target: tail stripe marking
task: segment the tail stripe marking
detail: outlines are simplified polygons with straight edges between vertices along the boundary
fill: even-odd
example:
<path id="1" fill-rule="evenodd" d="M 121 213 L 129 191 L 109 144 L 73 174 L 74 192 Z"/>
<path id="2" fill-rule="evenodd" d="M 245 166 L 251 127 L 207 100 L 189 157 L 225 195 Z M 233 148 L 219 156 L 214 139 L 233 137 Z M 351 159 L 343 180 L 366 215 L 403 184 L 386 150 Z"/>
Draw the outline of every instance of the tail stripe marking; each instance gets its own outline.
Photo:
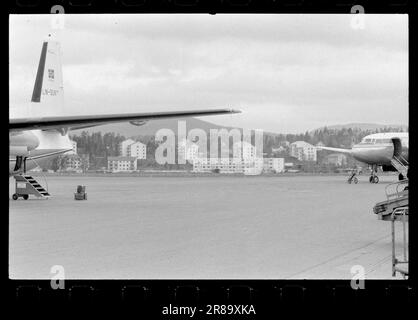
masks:
<path id="1" fill-rule="evenodd" d="M 43 77 L 44 73 L 46 56 L 48 43 L 44 41 L 41 53 L 40 60 L 37 72 L 36 79 L 33 92 L 32 98 L 32 102 L 40 102 L 40 100 L 42 88 Z"/>

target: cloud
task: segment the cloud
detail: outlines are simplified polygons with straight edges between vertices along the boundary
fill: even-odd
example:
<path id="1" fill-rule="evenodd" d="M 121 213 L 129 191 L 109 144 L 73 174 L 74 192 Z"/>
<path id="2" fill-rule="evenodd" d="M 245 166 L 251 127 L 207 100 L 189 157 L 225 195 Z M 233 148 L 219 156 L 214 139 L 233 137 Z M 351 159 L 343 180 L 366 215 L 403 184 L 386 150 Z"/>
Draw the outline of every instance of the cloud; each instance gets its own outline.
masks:
<path id="1" fill-rule="evenodd" d="M 235 121 L 238 126 L 264 128 L 271 131 L 280 126 L 292 132 L 309 130 L 317 126 L 348 122 L 361 122 L 404 123 L 408 121 L 408 28 L 406 15 L 366 15 L 365 30 L 351 29 L 351 15 L 134 15 L 65 16 L 65 29 L 59 31 L 57 37 L 62 40 L 65 94 L 71 113 L 108 113 L 144 110 L 196 109 L 210 106 L 243 108 L 244 113 L 231 120 L 229 116 L 207 119 L 222 122 Z M 49 31 L 49 16 L 10 16 L 10 105 L 22 105 L 30 99 L 43 38 Z"/>

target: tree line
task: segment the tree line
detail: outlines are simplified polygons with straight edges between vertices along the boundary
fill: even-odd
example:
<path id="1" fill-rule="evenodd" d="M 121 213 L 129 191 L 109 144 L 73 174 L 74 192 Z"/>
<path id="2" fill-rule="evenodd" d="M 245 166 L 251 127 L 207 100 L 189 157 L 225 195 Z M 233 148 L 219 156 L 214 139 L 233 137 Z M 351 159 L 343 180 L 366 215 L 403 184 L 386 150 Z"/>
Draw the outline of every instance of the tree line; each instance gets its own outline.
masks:
<path id="1" fill-rule="evenodd" d="M 329 147 L 345 148 L 349 148 L 354 144 L 360 142 L 363 137 L 370 134 L 381 132 L 397 132 L 403 130 L 400 128 L 387 127 L 374 130 L 363 130 L 359 128 L 353 128 L 330 129 L 326 127 L 311 132 L 307 132 L 298 134 L 278 134 L 264 133 L 263 140 L 263 151 L 268 154 L 272 154 L 272 149 L 281 146 L 286 141 L 290 143 L 301 140 L 309 143 L 315 145 L 320 142 Z M 124 136 L 113 132 L 103 134 L 99 132 L 90 133 L 85 130 L 78 135 L 71 135 L 70 138 L 77 143 L 78 154 L 88 154 L 91 168 L 96 168 L 107 165 L 107 156 L 119 156 L 119 144 L 128 138 Z M 156 141 L 154 136 L 147 135 L 147 136 L 130 137 L 147 145 L 147 160 L 140 160 L 140 167 L 154 167 L 157 165 L 155 161 L 155 151 L 160 142 Z M 161 167 L 168 169 L 181 169 L 188 168 L 190 165 L 166 165 Z M 208 146 L 210 145 L 209 136 L 208 138 Z M 232 149 L 232 142 L 230 146 Z"/>

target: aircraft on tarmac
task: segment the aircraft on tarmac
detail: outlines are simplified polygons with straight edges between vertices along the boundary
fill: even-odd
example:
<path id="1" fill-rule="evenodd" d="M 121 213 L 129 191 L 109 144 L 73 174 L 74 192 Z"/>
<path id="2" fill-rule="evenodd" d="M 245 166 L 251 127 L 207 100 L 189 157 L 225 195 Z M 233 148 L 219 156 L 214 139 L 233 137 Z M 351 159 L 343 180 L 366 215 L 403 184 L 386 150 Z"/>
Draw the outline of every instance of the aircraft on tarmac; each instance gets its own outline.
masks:
<path id="1" fill-rule="evenodd" d="M 30 106 L 34 112 L 41 109 L 51 111 L 51 116 L 45 117 L 34 117 L 9 119 L 9 176 L 23 173 L 63 153 L 70 151 L 73 147 L 68 135 L 68 131 L 111 123 L 128 121 L 134 125 L 142 125 L 150 120 L 166 118 L 179 118 L 191 116 L 202 116 L 237 113 L 241 112 L 231 109 L 216 109 L 156 112 L 145 112 L 141 113 L 71 116 L 54 116 L 52 112 L 63 109 L 64 103 L 60 43 L 53 40 L 50 34 L 43 43 Z"/>
<path id="2" fill-rule="evenodd" d="M 387 132 L 383 133 L 378 133 L 369 135 L 364 137 L 361 142 L 353 146 L 352 149 L 348 149 L 325 147 L 318 147 L 316 148 L 353 155 L 352 156 L 357 160 L 372 166 L 371 175 L 369 179 L 369 183 L 378 183 L 379 179 L 376 173 L 378 166 L 381 166 L 383 171 L 399 171 L 399 180 L 406 179 L 408 174 L 409 136 L 408 132 Z"/>

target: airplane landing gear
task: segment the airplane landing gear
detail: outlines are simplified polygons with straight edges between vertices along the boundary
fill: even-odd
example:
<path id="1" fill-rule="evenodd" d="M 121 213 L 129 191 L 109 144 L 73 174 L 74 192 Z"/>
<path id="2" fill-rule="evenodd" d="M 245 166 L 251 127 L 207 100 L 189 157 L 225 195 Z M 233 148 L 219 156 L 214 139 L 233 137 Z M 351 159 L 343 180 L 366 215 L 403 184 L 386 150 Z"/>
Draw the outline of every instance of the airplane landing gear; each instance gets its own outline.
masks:
<path id="1" fill-rule="evenodd" d="M 15 164 L 14 171 L 17 171 L 21 169 L 23 161 L 23 157 L 21 156 L 16 156 L 16 160 Z"/>
<path id="2" fill-rule="evenodd" d="M 22 156 L 16 156 L 16 161 L 14 169 L 14 171 L 19 171 L 23 169 L 23 172 L 25 175 L 26 171 L 26 162 L 27 158 Z"/>
<path id="3" fill-rule="evenodd" d="M 371 183 L 375 183 L 376 185 L 379 181 L 379 179 L 376 173 L 377 173 L 377 167 L 378 166 L 374 165 L 372 167 L 371 177 L 370 175 L 369 182 Z"/>

